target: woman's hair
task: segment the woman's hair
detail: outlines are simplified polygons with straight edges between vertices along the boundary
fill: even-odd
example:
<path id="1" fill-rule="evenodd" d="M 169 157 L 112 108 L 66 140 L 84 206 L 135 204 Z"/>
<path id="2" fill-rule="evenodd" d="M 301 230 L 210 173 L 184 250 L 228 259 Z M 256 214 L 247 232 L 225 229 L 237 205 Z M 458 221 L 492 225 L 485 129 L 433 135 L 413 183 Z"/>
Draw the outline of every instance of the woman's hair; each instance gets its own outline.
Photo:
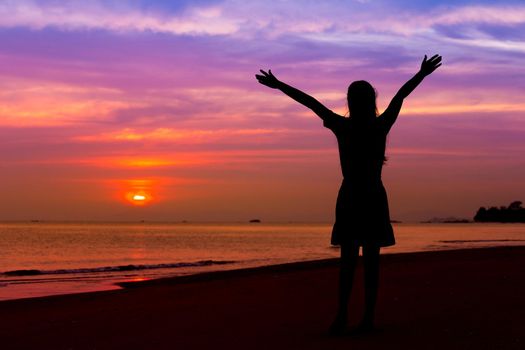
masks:
<path id="1" fill-rule="evenodd" d="M 350 117 L 356 121 L 362 121 L 364 122 L 374 120 L 378 116 L 378 112 L 376 102 L 377 92 L 369 82 L 362 80 L 351 82 L 348 88 L 347 99 Z M 368 150 L 374 158 L 374 152 L 380 152 L 384 165 L 388 159 L 384 155 L 384 149 L 375 149 L 373 148 Z M 372 135 L 362 129 L 363 133 L 360 135 L 365 139 L 370 139 Z"/>
<path id="2" fill-rule="evenodd" d="M 361 119 L 373 118 L 377 117 L 378 113 L 376 103 L 376 98 L 377 94 L 376 91 L 371 84 L 363 80 L 351 82 L 348 88 L 347 99 L 350 117 Z"/>

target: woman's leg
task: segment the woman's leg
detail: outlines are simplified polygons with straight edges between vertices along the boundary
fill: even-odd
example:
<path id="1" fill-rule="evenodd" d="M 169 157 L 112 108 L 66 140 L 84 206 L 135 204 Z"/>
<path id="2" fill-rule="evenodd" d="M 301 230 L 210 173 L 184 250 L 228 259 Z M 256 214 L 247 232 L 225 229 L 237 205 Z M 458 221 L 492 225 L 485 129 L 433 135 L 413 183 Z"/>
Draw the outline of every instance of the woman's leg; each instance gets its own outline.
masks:
<path id="1" fill-rule="evenodd" d="M 356 268 L 359 251 L 359 246 L 354 244 L 345 244 L 341 246 L 341 254 L 339 278 L 339 287 L 338 296 L 339 298 L 337 315 L 331 327 L 331 331 L 336 332 L 341 331 L 346 326 L 348 309 L 348 301 L 352 288 L 355 269 Z"/>
<path id="2" fill-rule="evenodd" d="M 365 291 L 365 311 L 362 323 L 362 325 L 372 328 L 374 323 L 374 314 L 378 291 L 379 277 L 379 268 L 380 246 L 364 246 L 363 249 L 364 271 Z"/>

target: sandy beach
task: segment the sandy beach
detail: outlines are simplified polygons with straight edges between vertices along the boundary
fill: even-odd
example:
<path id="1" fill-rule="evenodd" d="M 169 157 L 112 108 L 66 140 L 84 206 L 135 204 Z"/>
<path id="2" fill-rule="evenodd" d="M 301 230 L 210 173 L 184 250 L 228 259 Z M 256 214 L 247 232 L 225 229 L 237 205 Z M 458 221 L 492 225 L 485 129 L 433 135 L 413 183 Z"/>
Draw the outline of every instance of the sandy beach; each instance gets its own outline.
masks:
<path id="1" fill-rule="evenodd" d="M 525 247 L 495 248 L 400 254 L 382 256 L 381 284 L 377 312 L 378 331 L 365 335 L 350 335 L 336 338 L 328 336 L 327 330 L 336 308 L 337 260 L 328 260 L 281 265 L 127 284 L 123 290 L 5 301 L 0 303 L 0 337 L 3 349 L 267 349 L 524 349 L 525 342 Z M 356 285 L 351 302 L 352 323 L 358 322 L 362 307 L 362 272 L 359 266 Z"/>

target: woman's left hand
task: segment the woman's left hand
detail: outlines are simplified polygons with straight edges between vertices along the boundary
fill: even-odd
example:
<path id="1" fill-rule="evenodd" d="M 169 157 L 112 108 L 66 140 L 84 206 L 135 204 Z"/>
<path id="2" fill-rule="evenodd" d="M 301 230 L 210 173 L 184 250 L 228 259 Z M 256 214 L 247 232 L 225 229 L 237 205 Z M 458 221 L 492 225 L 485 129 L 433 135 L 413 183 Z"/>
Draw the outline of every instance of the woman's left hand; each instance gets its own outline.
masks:
<path id="1" fill-rule="evenodd" d="M 259 71 L 263 74 L 261 75 L 255 75 L 259 83 L 260 83 L 271 88 L 277 88 L 280 82 L 272 73 L 270 69 L 268 72 L 261 70 Z"/>

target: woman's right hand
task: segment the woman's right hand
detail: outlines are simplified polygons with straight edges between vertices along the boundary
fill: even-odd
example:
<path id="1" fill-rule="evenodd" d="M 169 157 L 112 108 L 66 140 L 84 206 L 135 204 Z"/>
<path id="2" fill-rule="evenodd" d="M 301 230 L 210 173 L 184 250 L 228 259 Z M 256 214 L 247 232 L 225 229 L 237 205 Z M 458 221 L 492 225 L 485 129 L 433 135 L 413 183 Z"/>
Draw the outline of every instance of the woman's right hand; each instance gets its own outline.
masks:
<path id="1" fill-rule="evenodd" d="M 270 69 L 268 72 L 261 70 L 259 71 L 263 74 L 261 75 L 256 74 L 255 76 L 259 83 L 260 83 L 271 88 L 278 88 L 280 82 L 272 73 Z"/>
<path id="2" fill-rule="evenodd" d="M 441 66 L 442 56 L 441 56 L 437 54 L 428 59 L 427 61 L 427 55 L 425 55 L 423 60 L 421 64 L 421 67 L 420 72 L 421 72 L 426 76 L 430 75 L 433 72 L 440 66 Z"/>

